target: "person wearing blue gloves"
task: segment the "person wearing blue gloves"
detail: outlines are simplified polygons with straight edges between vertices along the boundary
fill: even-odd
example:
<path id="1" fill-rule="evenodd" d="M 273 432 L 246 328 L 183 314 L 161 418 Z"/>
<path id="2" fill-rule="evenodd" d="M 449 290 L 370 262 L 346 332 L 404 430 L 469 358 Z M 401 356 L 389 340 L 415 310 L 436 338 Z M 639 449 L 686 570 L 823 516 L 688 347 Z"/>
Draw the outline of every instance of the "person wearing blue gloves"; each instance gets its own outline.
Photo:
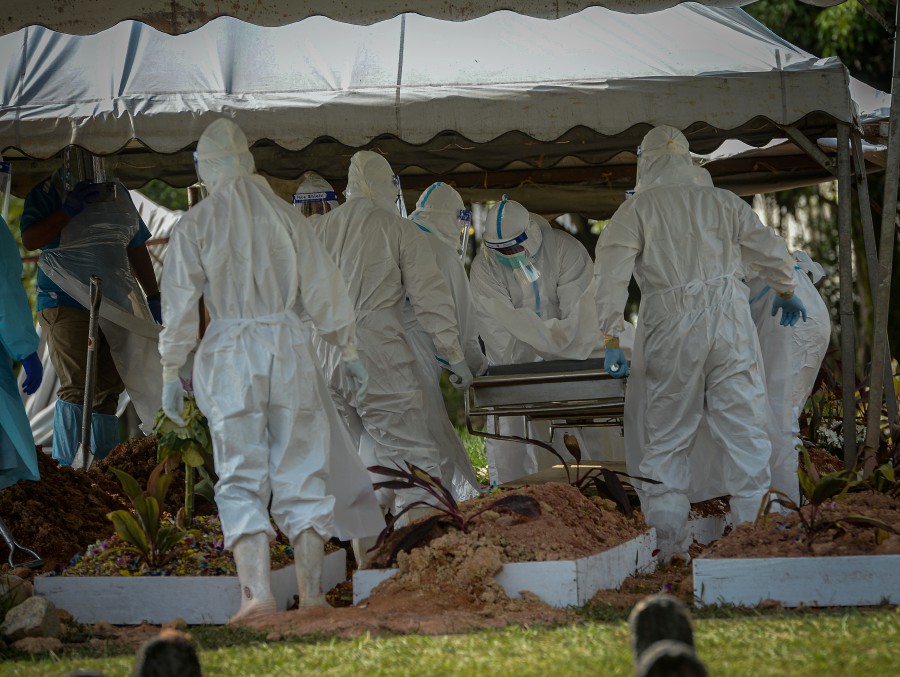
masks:
<path id="1" fill-rule="evenodd" d="M 693 165 L 686 137 L 676 128 L 661 125 L 645 135 L 638 154 L 636 194 L 621 206 L 601 232 L 596 249 L 597 307 L 601 333 L 606 347 L 606 370 L 613 376 L 630 375 L 625 410 L 628 472 L 661 482 L 636 486 L 647 522 L 656 528 L 661 559 L 666 560 L 677 554 L 686 556 L 691 540 L 687 525 L 691 487 L 690 454 L 705 412 L 724 469 L 722 490 L 712 495 L 729 494 L 734 523 L 753 520 L 770 485 L 769 461 L 773 449 L 767 433 L 768 404 L 758 341 L 742 278 L 749 263 L 778 295 L 771 311 L 782 313 L 781 325 L 793 325 L 806 314 L 802 302 L 795 295 L 794 263 L 782 238 L 764 225 L 748 205 L 734 193 L 714 187 L 707 171 Z M 632 365 L 627 364 L 617 345 L 632 272 L 642 292 Z M 643 426 L 633 423 L 643 415 Z"/>
<path id="2" fill-rule="evenodd" d="M 28 250 L 42 250 L 37 276 L 37 301 L 38 319 L 47 338 L 51 361 L 60 379 L 54 418 L 53 456 L 62 465 L 72 464 L 81 437 L 89 316 L 86 296 L 76 299 L 76 289 L 87 289 L 88 278 L 95 274 L 103 278 L 104 304 L 114 303 L 130 312 L 146 296 L 146 305 L 139 311 L 145 314 L 146 324 L 161 323 L 160 295 L 146 243 L 151 234 L 138 214 L 124 185 L 119 182 L 105 180 L 102 160 L 78 149 L 68 149 L 64 166 L 28 192 L 20 225 L 23 244 Z M 92 419 L 92 448 L 98 461 L 120 442 L 117 414 L 118 398 L 126 387 L 110 346 L 108 331 L 101 326 L 97 351 L 97 376 Z M 140 416 L 147 424 L 147 413 Z"/>
<path id="3" fill-rule="evenodd" d="M 41 384 L 43 373 L 41 360 L 37 353 L 39 340 L 34 328 L 31 312 L 24 289 L 21 284 L 22 264 L 18 248 L 5 220 L 0 216 L 0 346 L 2 350 L 0 361 L 0 491 L 23 479 L 38 481 L 39 473 L 34 439 L 12 368 L 12 361 L 20 361 L 26 376 L 21 389 L 27 394 L 33 394 Z"/>

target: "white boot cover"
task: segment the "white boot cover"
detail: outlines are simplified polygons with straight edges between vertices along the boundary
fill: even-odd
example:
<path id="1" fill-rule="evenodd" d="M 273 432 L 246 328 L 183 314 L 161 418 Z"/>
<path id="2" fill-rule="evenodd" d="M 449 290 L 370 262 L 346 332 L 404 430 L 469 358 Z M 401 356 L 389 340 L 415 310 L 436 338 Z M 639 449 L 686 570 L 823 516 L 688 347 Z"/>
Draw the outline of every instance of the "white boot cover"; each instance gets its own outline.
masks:
<path id="1" fill-rule="evenodd" d="M 324 558 L 324 540 L 314 529 L 307 529 L 301 533 L 294 546 L 295 568 L 298 582 L 299 608 L 330 607 L 321 589 Z"/>
<path id="2" fill-rule="evenodd" d="M 241 605 L 237 613 L 229 619 L 228 623 L 232 624 L 252 620 L 276 612 L 277 606 L 271 591 L 270 574 L 270 555 L 268 537 L 266 533 L 257 533 L 243 536 L 236 541 L 233 550 L 233 554 L 241 587 Z"/>

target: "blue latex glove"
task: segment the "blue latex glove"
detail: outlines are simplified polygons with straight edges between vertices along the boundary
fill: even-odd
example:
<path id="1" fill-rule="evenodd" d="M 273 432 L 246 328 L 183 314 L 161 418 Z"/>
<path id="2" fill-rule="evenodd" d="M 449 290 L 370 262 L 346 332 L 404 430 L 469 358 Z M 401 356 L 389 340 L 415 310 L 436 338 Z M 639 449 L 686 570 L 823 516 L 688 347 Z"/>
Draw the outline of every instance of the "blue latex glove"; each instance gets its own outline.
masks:
<path id="1" fill-rule="evenodd" d="M 366 393 L 368 381 L 368 375 L 364 366 L 359 358 L 345 359 L 342 364 L 347 376 L 350 380 L 356 391 L 356 396 L 357 400 L 361 400 Z"/>
<path id="2" fill-rule="evenodd" d="M 162 393 L 162 408 L 166 416 L 172 421 L 180 426 L 187 425 L 181 415 L 184 408 L 184 400 L 185 392 L 180 380 L 177 378 L 173 381 L 164 381 Z"/>
<path id="3" fill-rule="evenodd" d="M 29 395 L 35 393 L 42 382 L 43 372 L 42 363 L 36 352 L 24 358 L 21 362 L 23 368 L 26 374 L 26 377 L 22 385 L 23 392 Z"/>
<path id="4" fill-rule="evenodd" d="M 465 390 L 473 383 L 474 377 L 465 360 L 456 363 L 450 364 L 448 368 L 454 374 L 450 378 L 451 385 L 458 390 Z"/>
<path id="5" fill-rule="evenodd" d="M 604 358 L 604 368 L 607 373 L 614 378 L 621 378 L 626 377 L 629 373 L 629 366 L 627 361 L 621 348 L 606 348 Z"/>
<path id="6" fill-rule="evenodd" d="M 82 181 L 77 184 L 66 196 L 62 206 L 63 210 L 69 218 L 73 218 L 84 210 L 88 204 L 98 201 L 102 195 L 100 186 L 87 181 Z"/>
<path id="7" fill-rule="evenodd" d="M 781 326 L 792 326 L 796 325 L 802 315 L 804 323 L 807 319 L 807 312 L 805 306 L 796 295 L 789 298 L 784 298 L 780 296 L 776 296 L 772 306 L 771 316 L 776 316 L 779 308 L 783 311 L 780 322 Z"/>
<path id="8" fill-rule="evenodd" d="M 147 297 L 147 303 L 150 311 L 156 323 L 162 325 L 161 298 L 158 293 L 155 297 Z"/>

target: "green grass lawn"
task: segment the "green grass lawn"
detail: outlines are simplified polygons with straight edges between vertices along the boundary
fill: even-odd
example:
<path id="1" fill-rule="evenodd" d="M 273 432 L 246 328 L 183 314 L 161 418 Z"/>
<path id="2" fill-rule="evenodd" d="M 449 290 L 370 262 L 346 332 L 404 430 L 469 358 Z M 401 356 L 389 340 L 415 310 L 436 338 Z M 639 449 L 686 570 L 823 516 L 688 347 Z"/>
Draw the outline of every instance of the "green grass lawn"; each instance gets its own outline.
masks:
<path id="1" fill-rule="evenodd" d="M 557 628 L 515 629 L 438 637 L 420 636 L 364 637 L 353 640 L 325 639 L 266 643 L 260 635 L 220 628 L 193 628 L 205 675 L 255 676 L 276 675 L 340 675 L 372 677 L 402 675 L 628 675 L 632 674 L 627 624 L 621 620 L 611 622 L 587 621 Z M 727 613 L 696 620 L 697 651 L 707 663 L 711 674 L 748 677 L 820 675 L 873 677 L 897 673 L 900 638 L 900 609 L 883 607 L 873 611 L 815 612 L 785 612 L 764 616 Z M 110 677 L 130 676 L 133 657 L 121 656 L 30 660 L 6 660 L 0 664 L 0 676 L 14 675 L 52 677 L 68 675 L 78 669 L 100 670 Z"/>

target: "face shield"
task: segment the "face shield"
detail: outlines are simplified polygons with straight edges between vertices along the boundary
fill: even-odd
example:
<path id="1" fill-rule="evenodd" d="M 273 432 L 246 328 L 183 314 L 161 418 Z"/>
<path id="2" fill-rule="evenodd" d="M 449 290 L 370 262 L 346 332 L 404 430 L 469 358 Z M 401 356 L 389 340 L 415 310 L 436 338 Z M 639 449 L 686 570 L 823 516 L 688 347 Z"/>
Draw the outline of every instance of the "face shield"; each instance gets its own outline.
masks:
<path id="1" fill-rule="evenodd" d="M 457 221 L 460 231 L 460 237 L 458 250 L 462 261 L 465 261 L 468 249 L 468 244 L 470 236 L 474 234 L 474 228 L 472 222 L 472 214 L 471 210 L 462 209 L 457 212 Z"/>
<path id="2" fill-rule="evenodd" d="M 400 178 L 398 174 L 393 174 L 393 183 L 396 194 L 396 204 L 399 214 L 404 218 L 408 218 L 408 214 L 403 197 Z"/>
<path id="3" fill-rule="evenodd" d="M 64 149 L 63 156 L 63 170 L 64 188 L 67 193 L 80 183 L 85 181 L 97 184 L 108 183 L 114 186 L 111 173 L 108 169 L 104 158 L 97 156 L 77 146 L 69 146 Z"/>
<path id="4" fill-rule="evenodd" d="M 484 245 L 491 261 L 502 267 L 513 271 L 517 280 L 523 285 L 535 285 L 540 275 L 531 261 L 540 243 L 533 243 L 529 241 L 534 233 L 528 211 L 520 204 L 510 200 L 504 195 L 503 200 L 491 208 L 488 213 L 484 238 Z"/>
<path id="5" fill-rule="evenodd" d="M 3 221 L 7 223 L 8 215 L 11 185 L 11 164 L 0 160 L 0 215 L 2 215 Z"/>
<path id="6" fill-rule="evenodd" d="M 306 171 L 303 176 L 300 183 L 292 197 L 292 205 L 301 211 L 304 217 L 324 214 L 339 206 L 336 193 L 330 183 L 314 171 Z"/>

